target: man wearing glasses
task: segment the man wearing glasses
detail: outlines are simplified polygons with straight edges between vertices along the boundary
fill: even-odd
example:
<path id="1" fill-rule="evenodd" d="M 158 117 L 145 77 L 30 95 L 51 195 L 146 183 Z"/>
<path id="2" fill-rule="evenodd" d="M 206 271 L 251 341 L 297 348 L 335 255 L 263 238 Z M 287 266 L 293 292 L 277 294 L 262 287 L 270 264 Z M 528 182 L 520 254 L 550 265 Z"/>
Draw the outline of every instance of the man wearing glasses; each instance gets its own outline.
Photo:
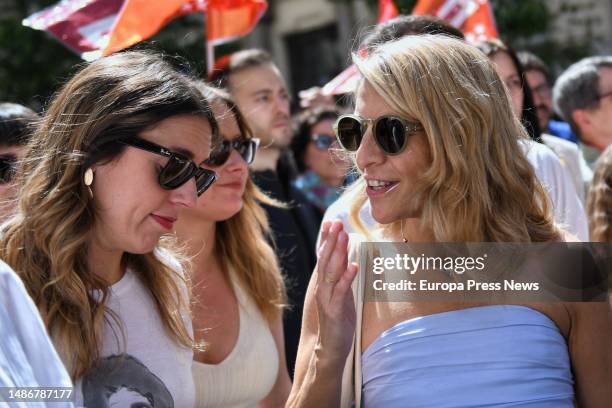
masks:
<path id="1" fill-rule="evenodd" d="M 0 222 L 4 221 L 10 214 L 11 209 L 15 208 L 14 200 L 16 200 L 17 193 L 14 179 L 17 163 L 25 154 L 25 150 L 31 134 L 31 128 L 38 116 L 35 112 L 24 106 L 13 103 L 0 103 Z"/>
<path id="2" fill-rule="evenodd" d="M 599 155 L 608 145 L 612 144 L 612 56 L 594 56 L 582 60 L 574 64 L 559 76 L 553 89 L 553 102 L 556 110 L 578 136 L 583 146 L 583 154 L 591 167 Z"/>

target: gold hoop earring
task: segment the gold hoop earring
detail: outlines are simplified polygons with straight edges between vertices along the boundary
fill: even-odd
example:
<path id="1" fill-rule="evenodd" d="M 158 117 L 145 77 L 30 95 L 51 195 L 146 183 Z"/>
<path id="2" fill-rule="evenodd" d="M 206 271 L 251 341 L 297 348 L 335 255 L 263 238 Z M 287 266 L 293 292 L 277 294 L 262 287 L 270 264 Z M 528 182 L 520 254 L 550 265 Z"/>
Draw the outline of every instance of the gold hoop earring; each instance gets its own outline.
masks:
<path id="1" fill-rule="evenodd" d="M 84 174 L 84 183 L 87 188 L 88 192 L 89 192 L 90 198 L 93 198 L 93 193 L 91 187 L 94 177 L 94 173 L 92 168 L 88 168 Z"/>
<path id="2" fill-rule="evenodd" d="M 404 222 L 403 218 L 400 223 L 401 234 L 403 242 L 406 243 L 408 242 L 404 235 L 403 226 L 403 220 Z"/>

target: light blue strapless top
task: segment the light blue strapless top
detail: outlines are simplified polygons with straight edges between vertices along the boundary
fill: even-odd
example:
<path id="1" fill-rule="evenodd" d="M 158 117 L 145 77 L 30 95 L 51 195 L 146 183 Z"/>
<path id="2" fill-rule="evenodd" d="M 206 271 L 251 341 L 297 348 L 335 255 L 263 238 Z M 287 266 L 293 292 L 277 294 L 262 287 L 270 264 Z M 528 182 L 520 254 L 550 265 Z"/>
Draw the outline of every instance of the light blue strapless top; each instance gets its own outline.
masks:
<path id="1" fill-rule="evenodd" d="M 366 349 L 362 356 L 363 403 L 366 408 L 423 407 L 447 408 L 454 407 L 515 407 L 562 408 L 574 406 L 573 381 L 566 342 L 555 324 L 545 315 L 529 307 L 506 305 L 470 308 L 435 314 L 404 321 L 387 330 Z"/>

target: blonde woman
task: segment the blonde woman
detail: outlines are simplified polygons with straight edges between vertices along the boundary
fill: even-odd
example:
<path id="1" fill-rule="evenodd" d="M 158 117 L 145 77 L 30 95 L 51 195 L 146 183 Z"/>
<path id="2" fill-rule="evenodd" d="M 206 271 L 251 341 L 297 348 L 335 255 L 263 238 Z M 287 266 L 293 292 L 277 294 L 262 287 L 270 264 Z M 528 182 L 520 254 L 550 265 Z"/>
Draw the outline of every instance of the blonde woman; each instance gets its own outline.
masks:
<path id="1" fill-rule="evenodd" d="M 590 240 L 593 242 L 603 242 L 612 243 L 612 146 L 609 146 L 601 155 L 596 163 L 594 175 L 587 197 L 587 211 L 589 222 Z"/>
<path id="2" fill-rule="evenodd" d="M 364 272 L 348 259 L 348 238 L 340 222 L 324 223 L 318 263 L 308 291 L 294 384 L 288 407 L 350 406 L 353 398 L 357 406 L 407 407 L 535 406 L 573 407 L 576 400 L 580 406 L 606 407 L 612 399 L 612 349 L 612 317 L 608 303 L 548 303 L 513 305 L 487 305 L 464 302 L 363 302 L 358 297 L 364 285 Z M 492 64 L 476 49 L 458 40 L 434 36 L 413 36 L 375 47 L 366 58 L 354 58 L 363 78 L 356 93 L 355 115 L 341 117 L 337 123 L 338 140 L 354 157 L 361 174 L 361 190 L 353 204 L 352 219 L 360 226 L 357 213 L 366 199 L 370 202 L 373 218 L 383 226 L 377 237 L 390 242 L 562 242 L 563 236 L 554 223 L 546 195 L 521 151 L 518 139 L 527 137 L 518 119 L 513 114 L 510 100 Z M 355 293 L 350 286 L 357 275 Z M 348 358 L 353 346 L 355 358 Z"/>
<path id="3" fill-rule="evenodd" d="M 208 104 L 187 79 L 156 55 L 140 52 L 126 52 L 97 60 L 84 68 L 65 84 L 54 98 L 33 137 L 18 176 L 22 189 L 16 215 L 3 226 L 0 255 L 20 276 L 38 308 L 55 345 L 75 384 L 76 405 L 90 407 L 115 406 L 144 406 L 185 407 L 193 405 L 194 395 L 191 367 L 193 354 L 187 288 L 170 243 L 159 238 L 171 232 L 180 209 L 194 206 L 197 196 L 205 191 L 216 178 L 216 174 L 197 165 L 209 156 L 211 139 L 217 126 Z"/>
<path id="4" fill-rule="evenodd" d="M 212 188 L 199 198 L 196 206 L 182 211 L 180 220 L 177 224 L 177 233 L 193 260 L 193 325 L 196 342 L 203 343 L 203 350 L 195 352 L 193 372 L 198 407 L 279 407 L 285 404 L 291 385 L 285 360 L 282 318 L 283 305 L 286 301 L 284 285 L 274 251 L 267 241 L 270 231 L 265 213 L 259 202 L 275 204 L 259 190 L 249 177 L 248 166 L 254 159 L 258 142 L 251 134 L 242 116 L 229 96 L 220 90 L 201 85 L 199 89 L 211 101 L 222 139 L 204 165 L 219 174 L 219 180 Z"/>

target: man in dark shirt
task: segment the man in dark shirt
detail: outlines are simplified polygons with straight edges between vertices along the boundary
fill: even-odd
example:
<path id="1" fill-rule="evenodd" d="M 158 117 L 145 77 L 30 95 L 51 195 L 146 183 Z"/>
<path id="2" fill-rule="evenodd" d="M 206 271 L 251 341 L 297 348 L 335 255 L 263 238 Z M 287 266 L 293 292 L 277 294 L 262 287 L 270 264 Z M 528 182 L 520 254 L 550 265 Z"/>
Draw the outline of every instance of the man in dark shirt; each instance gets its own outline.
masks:
<path id="1" fill-rule="evenodd" d="M 238 107 L 245 117 L 255 136 L 261 140 L 261 144 L 251 168 L 254 181 L 269 196 L 288 204 L 288 208 L 265 206 L 274 237 L 280 264 L 285 277 L 290 305 L 284 316 L 285 347 L 289 372 L 292 377 L 299 339 L 304 299 L 310 276 L 316 263 L 315 252 L 315 244 L 320 222 L 320 217 L 301 192 L 290 183 L 295 175 L 293 161 L 287 149 L 291 141 L 292 135 L 290 116 L 290 103 L 284 80 L 267 51 L 251 49 L 232 54 L 225 76 L 225 85 L 235 100 Z"/>

